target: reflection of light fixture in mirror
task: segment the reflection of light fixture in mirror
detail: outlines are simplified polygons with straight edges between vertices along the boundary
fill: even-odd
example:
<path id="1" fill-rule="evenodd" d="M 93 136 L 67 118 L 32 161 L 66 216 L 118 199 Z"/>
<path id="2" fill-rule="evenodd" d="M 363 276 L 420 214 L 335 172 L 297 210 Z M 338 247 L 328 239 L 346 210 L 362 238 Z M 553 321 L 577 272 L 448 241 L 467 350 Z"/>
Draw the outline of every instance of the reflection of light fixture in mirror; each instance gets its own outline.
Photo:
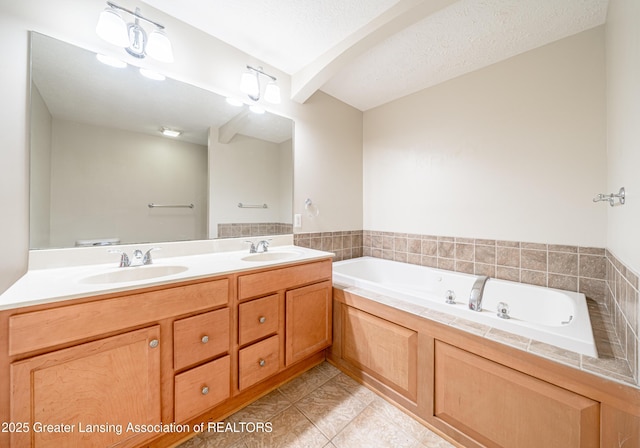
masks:
<path id="1" fill-rule="evenodd" d="M 102 54 L 96 54 L 96 58 L 102 63 L 109 66 L 117 68 L 123 68 L 127 67 L 128 64 L 125 62 L 113 57 L 104 55 Z"/>
<path id="2" fill-rule="evenodd" d="M 249 108 L 253 113 L 260 114 L 264 114 L 265 112 L 265 110 L 261 105 L 257 104 L 251 104 L 249 107 Z"/>
<path id="3" fill-rule="evenodd" d="M 264 99 L 270 103 L 279 104 L 280 102 L 280 90 L 276 83 L 277 79 L 273 76 L 264 72 L 262 67 L 255 68 L 248 65 L 246 66 L 248 71 L 242 74 L 240 87 L 242 91 L 248 95 L 251 100 L 255 101 L 259 101 L 261 92 L 260 81 L 260 75 L 266 76 L 271 80 L 267 86 L 265 92 Z"/>
<path id="4" fill-rule="evenodd" d="M 241 101 L 239 99 L 230 97 L 226 97 L 226 102 L 231 105 L 237 107 L 239 107 L 243 105 L 244 103 Z"/>
<path id="5" fill-rule="evenodd" d="M 157 72 L 150 70 L 142 68 L 138 69 L 142 75 L 150 79 L 159 81 L 163 81 L 167 78 L 165 76 Z"/>
<path id="6" fill-rule="evenodd" d="M 134 12 L 107 1 L 108 8 L 101 12 L 96 28 L 96 32 L 101 38 L 110 43 L 125 48 L 128 53 L 137 58 L 143 58 L 147 55 L 162 62 L 173 62 L 172 46 L 164 31 L 164 26 L 142 16 L 138 7 Z M 149 23 L 157 27 L 151 33 L 147 34 L 140 24 L 141 20 Z M 131 14 L 135 17 L 134 22 L 127 24 L 117 10 Z"/>
<path id="7" fill-rule="evenodd" d="M 181 135 L 181 131 L 179 131 L 164 127 L 161 128 L 161 133 L 166 136 L 171 137 L 177 137 Z"/>

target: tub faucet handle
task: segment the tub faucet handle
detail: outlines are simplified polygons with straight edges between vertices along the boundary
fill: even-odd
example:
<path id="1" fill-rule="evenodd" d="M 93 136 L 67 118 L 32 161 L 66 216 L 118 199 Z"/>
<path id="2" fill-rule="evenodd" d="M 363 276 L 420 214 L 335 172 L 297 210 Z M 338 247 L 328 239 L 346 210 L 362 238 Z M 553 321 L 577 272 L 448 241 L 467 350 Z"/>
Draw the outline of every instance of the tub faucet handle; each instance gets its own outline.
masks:
<path id="1" fill-rule="evenodd" d="M 455 301 L 456 296 L 454 291 L 452 290 L 447 290 L 445 293 L 445 302 L 448 304 L 456 304 L 456 299 Z"/>

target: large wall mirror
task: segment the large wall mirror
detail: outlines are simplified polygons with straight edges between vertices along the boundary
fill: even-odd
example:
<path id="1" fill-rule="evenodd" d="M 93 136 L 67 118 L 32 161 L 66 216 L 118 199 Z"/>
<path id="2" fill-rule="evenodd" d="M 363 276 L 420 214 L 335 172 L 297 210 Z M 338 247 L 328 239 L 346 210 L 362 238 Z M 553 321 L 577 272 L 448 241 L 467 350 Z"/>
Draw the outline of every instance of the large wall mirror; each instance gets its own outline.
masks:
<path id="1" fill-rule="evenodd" d="M 34 32 L 31 36 L 31 118 L 30 249 L 37 249 L 109 244 L 120 244 L 254 236 L 292 233 L 293 161 L 293 121 L 270 113 L 252 114 L 246 106 L 234 107 L 218 94 L 172 79 L 154 80 L 143 76 L 138 68 L 130 65 L 119 69 L 100 62 L 95 53 Z M 160 133 L 163 128 L 181 131 L 180 137 L 168 137 Z"/>

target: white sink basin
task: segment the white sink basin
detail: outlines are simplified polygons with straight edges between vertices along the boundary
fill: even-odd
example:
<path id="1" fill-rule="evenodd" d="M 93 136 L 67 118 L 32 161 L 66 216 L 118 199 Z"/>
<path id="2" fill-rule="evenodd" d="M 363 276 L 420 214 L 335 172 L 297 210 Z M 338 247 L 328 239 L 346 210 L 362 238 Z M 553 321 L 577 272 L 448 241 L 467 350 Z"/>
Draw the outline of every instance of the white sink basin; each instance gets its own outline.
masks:
<path id="1" fill-rule="evenodd" d="M 187 271 L 189 267 L 176 265 L 149 265 L 145 266 L 123 268 L 89 276 L 80 279 L 79 283 L 96 284 L 118 283 L 145 280 L 167 276 Z"/>
<path id="2" fill-rule="evenodd" d="M 244 261 L 259 262 L 284 260 L 294 258 L 300 256 L 303 252 L 293 251 L 271 251 L 267 252 L 264 252 L 252 254 L 246 256 L 241 259 Z"/>

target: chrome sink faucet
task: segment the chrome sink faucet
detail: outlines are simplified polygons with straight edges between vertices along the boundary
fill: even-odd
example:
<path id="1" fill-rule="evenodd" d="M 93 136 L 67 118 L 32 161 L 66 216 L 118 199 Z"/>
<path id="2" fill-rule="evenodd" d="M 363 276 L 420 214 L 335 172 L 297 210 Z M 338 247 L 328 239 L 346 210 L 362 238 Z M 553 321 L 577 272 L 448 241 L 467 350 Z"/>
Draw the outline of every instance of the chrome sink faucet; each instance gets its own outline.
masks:
<path id="1" fill-rule="evenodd" d="M 478 276 L 473 285 L 471 291 L 469 299 L 469 309 L 476 311 L 482 311 L 482 304 L 484 288 L 489 277 L 487 276 Z"/>
<path id="2" fill-rule="evenodd" d="M 139 249 L 134 250 L 131 260 L 129 257 L 124 251 L 116 249 L 111 249 L 107 251 L 110 253 L 116 253 L 121 255 L 119 267 L 130 267 L 146 265 L 150 265 L 153 261 L 151 256 L 151 252 L 155 250 L 161 250 L 157 247 L 150 248 L 145 254 Z"/>
<path id="3" fill-rule="evenodd" d="M 262 240 L 256 243 L 248 240 L 244 242 L 250 243 L 250 247 L 249 251 L 251 254 L 255 253 L 264 252 L 268 252 L 269 242 L 271 240 Z M 262 251 L 259 251 L 260 247 L 262 247 Z"/>

